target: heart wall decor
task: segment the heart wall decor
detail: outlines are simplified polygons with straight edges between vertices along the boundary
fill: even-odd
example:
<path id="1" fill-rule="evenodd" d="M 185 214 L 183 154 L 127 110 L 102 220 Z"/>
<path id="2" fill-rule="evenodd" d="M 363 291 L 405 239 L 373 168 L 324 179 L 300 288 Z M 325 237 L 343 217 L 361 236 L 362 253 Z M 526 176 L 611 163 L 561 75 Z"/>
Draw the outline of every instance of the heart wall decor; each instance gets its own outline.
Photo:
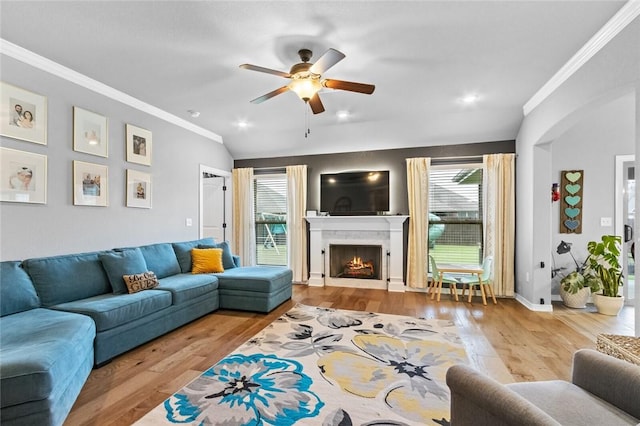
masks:
<path id="1" fill-rule="evenodd" d="M 584 170 L 568 170 L 566 171 L 561 171 L 561 189 L 560 225 L 560 233 L 582 234 L 583 192 L 583 186 Z"/>

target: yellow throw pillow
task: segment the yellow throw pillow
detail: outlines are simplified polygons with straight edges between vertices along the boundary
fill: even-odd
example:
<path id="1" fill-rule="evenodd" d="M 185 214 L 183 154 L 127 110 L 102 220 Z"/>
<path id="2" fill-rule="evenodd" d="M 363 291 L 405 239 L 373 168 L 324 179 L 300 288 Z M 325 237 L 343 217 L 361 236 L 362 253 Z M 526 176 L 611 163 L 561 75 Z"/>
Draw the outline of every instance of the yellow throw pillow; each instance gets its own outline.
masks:
<path id="1" fill-rule="evenodd" d="M 205 273 L 211 273 L 224 272 L 222 257 L 223 250 L 218 248 L 208 249 L 199 249 L 195 248 L 191 250 L 192 260 L 192 274 Z"/>
<path id="2" fill-rule="evenodd" d="M 136 293 L 148 289 L 152 289 L 160 285 L 154 272 L 148 271 L 140 274 L 127 275 L 123 275 L 123 279 L 126 285 L 129 294 Z"/>

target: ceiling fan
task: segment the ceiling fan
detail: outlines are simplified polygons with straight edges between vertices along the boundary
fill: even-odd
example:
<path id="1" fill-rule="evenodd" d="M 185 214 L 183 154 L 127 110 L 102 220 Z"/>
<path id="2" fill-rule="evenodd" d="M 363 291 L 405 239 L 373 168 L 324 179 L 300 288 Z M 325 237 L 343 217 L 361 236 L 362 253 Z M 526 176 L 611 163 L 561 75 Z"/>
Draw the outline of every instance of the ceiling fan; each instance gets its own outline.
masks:
<path id="1" fill-rule="evenodd" d="M 322 74 L 340 61 L 345 58 L 344 54 L 330 47 L 314 64 L 309 62 L 313 54 L 310 49 L 300 49 L 298 53 L 302 62 L 293 65 L 289 73 L 249 64 L 241 64 L 240 68 L 267 73 L 290 79 L 290 83 L 249 102 L 257 104 L 290 90 L 296 93 L 304 102 L 309 104 L 314 114 L 321 113 L 325 110 L 317 92 L 323 88 L 342 90 L 366 94 L 372 94 L 375 89 L 374 85 L 331 79 L 323 79 Z"/>

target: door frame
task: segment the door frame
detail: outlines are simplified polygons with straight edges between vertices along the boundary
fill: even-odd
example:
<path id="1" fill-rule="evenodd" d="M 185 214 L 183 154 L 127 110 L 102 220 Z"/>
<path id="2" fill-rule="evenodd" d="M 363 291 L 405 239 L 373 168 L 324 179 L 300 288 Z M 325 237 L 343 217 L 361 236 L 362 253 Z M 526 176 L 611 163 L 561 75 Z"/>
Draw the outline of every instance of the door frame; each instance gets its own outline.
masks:
<path id="1" fill-rule="evenodd" d="M 628 155 L 616 155 L 615 160 L 615 228 L 614 226 L 615 234 L 621 236 L 624 242 L 624 227 L 625 223 L 624 212 L 624 201 L 625 197 L 623 193 L 624 183 L 624 163 L 629 162 L 635 162 L 635 154 L 630 154 Z M 627 262 L 624 256 L 626 252 L 623 247 L 621 251 L 619 262 L 624 266 L 626 274 L 626 268 Z M 640 231 L 636 228 L 637 221 L 634 220 L 634 235 L 633 240 L 636 240 L 635 234 Z M 634 304 L 627 296 L 625 303 Z M 627 292 L 628 286 L 623 286 L 623 293 Z"/>
<path id="2" fill-rule="evenodd" d="M 198 219 L 199 225 L 199 230 L 198 232 L 199 238 L 203 238 L 204 228 L 203 212 L 204 204 L 204 182 L 203 173 L 209 173 L 224 178 L 224 184 L 227 189 L 224 193 L 225 212 L 225 221 L 226 225 L 225 232 L 225 239 L 231 242 L 232 234 L 232 213 L 231 186 L 231 172 L 218 169 L 203 164 L 199 164 L 199 176 L 198 180 L 199 190 L 199 215 Z"/>

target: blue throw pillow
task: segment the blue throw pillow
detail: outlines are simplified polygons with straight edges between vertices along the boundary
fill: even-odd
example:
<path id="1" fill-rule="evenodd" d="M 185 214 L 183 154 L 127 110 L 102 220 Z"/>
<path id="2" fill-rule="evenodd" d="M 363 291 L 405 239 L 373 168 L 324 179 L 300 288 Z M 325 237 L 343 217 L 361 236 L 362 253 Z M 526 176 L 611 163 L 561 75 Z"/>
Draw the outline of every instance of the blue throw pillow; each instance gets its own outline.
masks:
<path id="1" fill-rule="evenodd" d="M 213 238 L 208 237 L 198 240 L 172 243 L 173 248 L 182 272 L 183 273 L 187 273 L 191 272 L 192 266 L 191 250 L 201 244 L 206 245 L 211 245 L 215 243 Z"/>
<path id="2" fill-rule="evenodd" d="M 211 244 L 202 244 L 197 247 L 201 249 L 219 248 L 223 250 L 222 255 L 222 261 L 224 270 L 231 269 L 236 267 L 230 247 L 228 241 L 223 241 L 223 242 Z"/>
<path id="3" fill-rule="evenodd" d="M 171 244 L 169 243 L 161 243 L 159 244 L 153 244 L 139 247 L 144 257 L 148 269 L 154 272 L 157 278 L 159 279 L 174 275 L 181 273 L 181 269 Z"/>
<path id="4" fill-rule="evenodd" d="M 19 261 L 6 261 L 0 263 L 0 316 L 8 315 L 40 307 L 40 301 L 30 278 L 21 266 Z"/>
<path id="5" fill-rule="evenodd" d="M 123 277 L 125 275 L 132 275 L 147 272 L 147 264 L 139 248 L 121 250 L 117 251 L 106 252 L 99 255 L 100 260 L 107 274 L 114 293 L 119 294 L 124 294 L 128 293 L 127 287 Z"/>

